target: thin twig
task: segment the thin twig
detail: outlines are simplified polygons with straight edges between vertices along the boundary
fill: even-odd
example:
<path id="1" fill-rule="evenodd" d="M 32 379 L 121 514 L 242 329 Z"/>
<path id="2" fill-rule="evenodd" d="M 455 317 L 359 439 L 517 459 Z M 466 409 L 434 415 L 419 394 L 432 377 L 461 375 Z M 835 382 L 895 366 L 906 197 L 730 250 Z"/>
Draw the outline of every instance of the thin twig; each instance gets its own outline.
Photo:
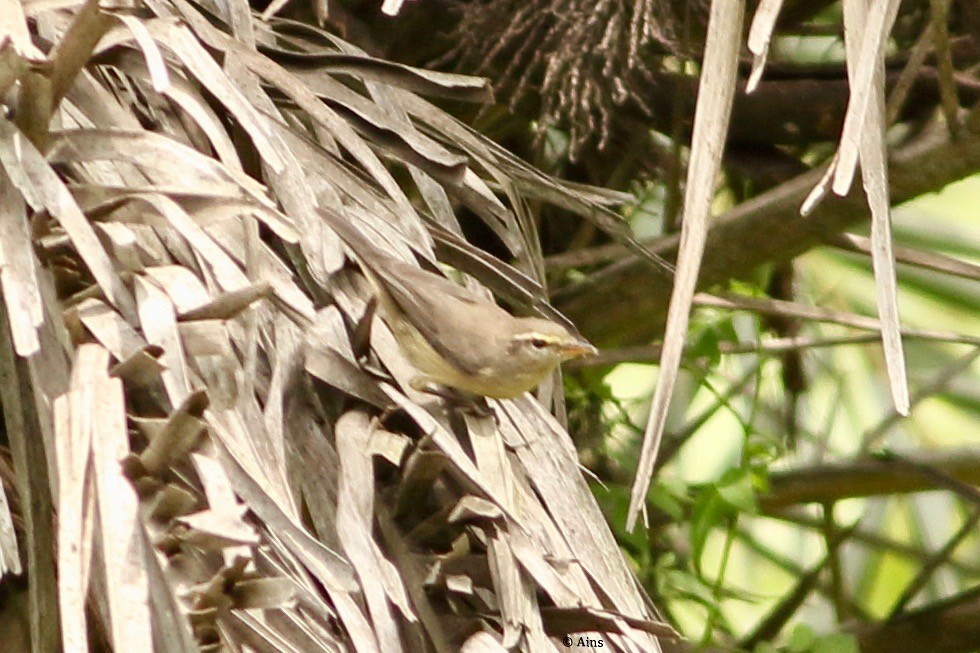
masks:
<path id="1" fill-rule="evenodd" d="M 740 642 L 739 649 L 752 650 L 758 642 L 767 641 L 775 637 L 789 620 L 796 612 L 813 590 L 821 588 L 820 577 L 824 569 L 830 564 L 831 558 L 830 551 L 836 549 L 856 528 L 856 524 L 844 529 L 837 529 L 827 541 L 828 553 L 809 570 L 804 573 L 801 571 L 799 580 L 791 591 L 771 610 L 757 627 L 746 637 Z"/>
<path id="2" fill-rule="evenodd" d="M 921 547 L 858 528 L 852 531 L 849 539 L 854 542 L 859 543 L 867 547 L 891 553 L 913 561 L 921 561 L 929 555 L 928 551 Z M 766 517 L 794 524 L 809 529 L 819 530 L 823 528 L 823 519 L 804 514 L 802 510 L 792 510 L 779 510 L 768 513 Z M 980 566 L 967 563 L 961 560 L 949 559 L 944 562 L 959 573 L 970 575 L 980 574 Z"/>
<path id="3" fill-rule="evenodd" d="M 880 336 L 876 334 L 863 334 L 859 335 L 823 338 L 810 336 L 799 336 L 783 338 L 767 338 L 757 343 L 745 342 L 718 342 L 719 353 L 727 355 L 737 355 L 754 354 L 761 356 L 779 356 L 787 352 L 832 347 L 880 343 Z M 604 349 L 594 356 L 570 361 L 565 365 L 566 369 L 601 367 L 629 363 L 658 362 L 662 345 L 652 345 Z M 962 340 L 970 337 L 952 334 L 918 333 L 908 333 L 906 338 L 962 344 Z"/>
<path id="4" fill-rule="evenodd" d="M 813 307 L 783 300 L 758 297 L 749 297 L 726 293 L 715 296 L 702 293 L 695 296 L 695 303 L 700 306 L 738 310 L 747 310 L 763 314 L 799 318 L 823 322 L 829 322 L 861 329 L 880 331 L 880 323 L 877 319 L 843 311 L 819 307 Z M 905 328 L 901 330 L 902 336 L 926 338 L 948 342 L 970 344 L 980 346 L 980 338 L 951 332 Z"/>
<path id="5" fill-rule="evenodd" d="M 980 355 L 980 347 L 975 347 L 969 352 L 941 371 L 932 381 L 915 392 L 910 399 L 910 407 L 913 408 L 924 399 L 943 391 L 951 380 L 971 367 L 974 362 Z M 866 431 L 862 439 L 861 451 L 865 453 L 877 446 L 893 425 L 903 418 L 893 408 L 876 426 Z"/>
<path id="6" fill-rule="evenodd" d="M 930 252 L 897 245 L 893 248 L 896 260 L 901 263 L 956 276 L 972 280 L 980 280 L 980 264 L 935 252 Z M 870 255 L 871 249 L 870 239 L 865 237 L 851 234 L 841 234 L 832 240 L 833 244 L 841 249 Z"/>
<path id="7" fill-rule="evenodd" d="M 980 507 L 975 507 L 970 516 L 946 543 L 943 547 L 925 559 L 921 568 L 914 578 L 910 581 L 893 607 L 888 619 L 892 620 L 898 618 L 903 612 L 908 603 L 925 585 L 936 569 L 948 562 L 955 550 L 967 537 L 976 533 L 977 526 L 980 522 Z"/>
<path id="8" fill-rule="evenodd" d="M 822 505 L 823 519 L 823 532 L 827 553 L 826 561 L 830 570 L 832 593 L 832 601 L 838 622 L 845 622 L 849 617 L 845 604 L 845 593 L 839 546 L 844 540 L 833 517 L 834 502 L 828 502 Z M 856 527 L 856 522 L 851 528 Z"/>

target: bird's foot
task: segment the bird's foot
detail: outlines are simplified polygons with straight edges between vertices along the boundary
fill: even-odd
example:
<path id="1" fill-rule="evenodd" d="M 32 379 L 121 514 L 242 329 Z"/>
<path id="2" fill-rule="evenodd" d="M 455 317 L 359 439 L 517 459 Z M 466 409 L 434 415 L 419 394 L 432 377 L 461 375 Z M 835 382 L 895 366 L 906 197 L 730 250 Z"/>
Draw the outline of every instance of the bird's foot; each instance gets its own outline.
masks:
<path id="1" fill-rule="evenodd" d="M 499 424 L 498 417 L 490 406 L 485 397 L 461 391 L 451 387 L 434 383 L 427 377 L 421 375 L 411 378 L 409 385 L 414 390 L 439 397 L 445 400 L 451 410 L 457 410 L 479 418 L 493 417 L 495 424 Z"/>

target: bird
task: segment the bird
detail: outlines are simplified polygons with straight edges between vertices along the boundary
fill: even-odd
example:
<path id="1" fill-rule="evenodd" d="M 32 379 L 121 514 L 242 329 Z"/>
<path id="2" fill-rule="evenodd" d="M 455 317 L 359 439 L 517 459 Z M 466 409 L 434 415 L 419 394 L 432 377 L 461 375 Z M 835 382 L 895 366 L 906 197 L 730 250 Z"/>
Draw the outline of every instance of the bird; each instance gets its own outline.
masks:
<path id="1" fill-rule="evenodd" d="M 499 399 L 512 398 L 535 388 L 563 361 L 598 353 L 594 346 L 562 325 L 544 318 L 513 316 L 491 300 L 444 277 L 396 259 L 373 244 L 367 236 L 345 216 L 324 211 L 327 224 L 351 251 L 353 258 L 374 288 L 381 317 L 388 326 L 405 357 L 420 373 L 409 381 L 414 390 L 429 390 L 433 385 L 449 387 L 467 394 Z"/>

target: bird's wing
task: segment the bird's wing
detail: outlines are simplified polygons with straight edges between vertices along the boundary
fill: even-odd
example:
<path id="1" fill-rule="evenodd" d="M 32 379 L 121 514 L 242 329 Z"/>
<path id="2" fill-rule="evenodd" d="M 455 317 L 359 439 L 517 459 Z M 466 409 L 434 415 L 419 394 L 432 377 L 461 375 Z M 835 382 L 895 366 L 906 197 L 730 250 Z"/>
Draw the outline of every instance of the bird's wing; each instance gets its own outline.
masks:
<path id="1" fill-rule="evenodd" d="M 486 365 L 486 353 L 491 343 L 486 341 L 485 330 L 473 328 L 475 324 L 499 323 L 512 317 L 492 302 L 441 276 L 395 261 L 393 266 L 381 278 L 396 309 L 413 324 L 433 349 L 456 368 L 470 375 L 477 375 Z"/>
<path id="2" fill-rule="evenodd" d="M 344 216 L 323 210 L 323 215 L 329 225 L 353 252 L 359 264 L 378 289 L 382 305 L 387 311 L 396 310 L 416 328 L 437 353 L 460 370 L 471 375 L 478 373 L 485 365 L 483 354 L 488 344 L 475 337 L 470 322 L 497 319 L 510 316 L 502 309 L 471 291 L 441 276 L 408 264 L 389 255 L 376 245 Z M 448 313 L 463 311 L 472 316 L 469 321 L 457 319 Z M 429 315 L 434 319 L 419 319 Z"/>

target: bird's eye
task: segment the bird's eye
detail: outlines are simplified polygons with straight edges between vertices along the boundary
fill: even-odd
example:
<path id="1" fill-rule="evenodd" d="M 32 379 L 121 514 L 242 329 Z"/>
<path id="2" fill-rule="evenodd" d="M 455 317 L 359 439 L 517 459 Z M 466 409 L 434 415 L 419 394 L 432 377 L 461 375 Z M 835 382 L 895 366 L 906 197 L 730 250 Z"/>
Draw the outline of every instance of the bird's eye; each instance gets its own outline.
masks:
<path id="1" fill-rule="evenodd" d="M 530 340 L 530 344 L 536 349 L 543 349 L 547 347 L 548 343 L 545 339 L 535 338 Z"/>

